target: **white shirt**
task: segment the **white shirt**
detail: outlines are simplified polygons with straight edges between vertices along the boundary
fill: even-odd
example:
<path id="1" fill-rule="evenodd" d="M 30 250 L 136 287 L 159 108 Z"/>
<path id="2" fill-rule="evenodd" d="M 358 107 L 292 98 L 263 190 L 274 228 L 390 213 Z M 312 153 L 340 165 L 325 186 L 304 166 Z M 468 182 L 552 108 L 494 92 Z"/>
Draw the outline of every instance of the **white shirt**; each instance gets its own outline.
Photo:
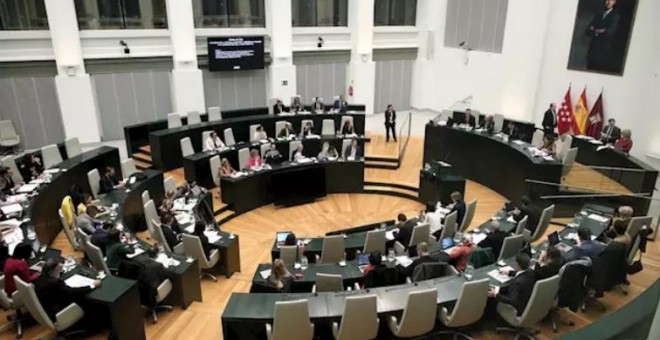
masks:
<path id="1" fill-rule="evenodd" d="M 441 215 L 437 212 L 427 212 L 425 215 L 425 220 L 424 222 L 429 224 L 431 233 L 434 233 L 439 230 L 442 229 L 441 219 Z"/>
<path id="2" fill-rule="evenodd" d="M 209 136 L 205 142 L 204 149 L 204 151 L 211 151 L 225 147 L 225 145 L 219 137 L 215 137 L 215 139 L 211 136 Z"/>
<path id="3" fill-rule="evenodd" d="M 258 132 L 260 131 L 255 131 L 254 136 L 254 140 L 263 140 L 268 138 L 266 132 L 265 134 L 265 131 Z"/>

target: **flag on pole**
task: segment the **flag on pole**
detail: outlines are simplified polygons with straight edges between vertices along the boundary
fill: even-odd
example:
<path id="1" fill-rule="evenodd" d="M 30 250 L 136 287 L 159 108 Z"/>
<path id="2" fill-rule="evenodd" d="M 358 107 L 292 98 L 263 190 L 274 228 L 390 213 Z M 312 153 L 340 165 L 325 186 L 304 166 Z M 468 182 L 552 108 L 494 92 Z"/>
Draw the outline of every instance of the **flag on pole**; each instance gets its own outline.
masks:
<path id="1" fill-rule="evenodd" d="M 587 121 L 589 113 L 587 107 L 586 90 L 586 85 L 576 105 L 575 114 L 574 112 L 575 120 L 575 124 L 576 128 L 573 133 L 582 135 L 586 134 L 588 125 Z"/>
<path id="2" fill-rule="evenodd" d="M 590 113 L 588 118 L 588 122 L 587 135 L 597 139 L 601 139 L 601 133 L 603 126 L 604 116 L 603 109 L 602 96 L 602 92 L 601 92 Z"/>
<path id="3" fill-rule="evenodd" d="M 559 135 L 565 134 L 570 132 L 575 129 L 575 124 L 574 115 L 572 109 L 572 104 L 570 94 L 571 87 L 569 86 L 558 112 L 557 126 Z"/>

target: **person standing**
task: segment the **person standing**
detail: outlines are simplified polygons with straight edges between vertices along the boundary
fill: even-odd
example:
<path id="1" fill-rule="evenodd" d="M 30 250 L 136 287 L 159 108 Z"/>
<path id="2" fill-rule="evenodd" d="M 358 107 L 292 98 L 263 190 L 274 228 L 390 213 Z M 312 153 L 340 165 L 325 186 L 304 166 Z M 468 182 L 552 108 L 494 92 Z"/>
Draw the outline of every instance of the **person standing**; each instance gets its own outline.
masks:
<path id="1" fill-rule="evenodd" d="M 554 135 L 557 124 L 557 118 L 556 105 L 553 103 L 551 103 L 548 110 L 544 113 L 544 117 L 542 123 L 543 130 L 545 135 L 551 134 Z"/>
<path id="2" fill-rule="evenodd" d="M 386 132 L 386 142 L 389 142 L 390 138 L 390 129 L 391 131 L 394 142 L 397 142 L 396 131 L 395 132 L 396 122 L 396 112 L 393 108 L 393 104 L 389 104 L 385 112 L 385 123 L 384 121 Z"/>

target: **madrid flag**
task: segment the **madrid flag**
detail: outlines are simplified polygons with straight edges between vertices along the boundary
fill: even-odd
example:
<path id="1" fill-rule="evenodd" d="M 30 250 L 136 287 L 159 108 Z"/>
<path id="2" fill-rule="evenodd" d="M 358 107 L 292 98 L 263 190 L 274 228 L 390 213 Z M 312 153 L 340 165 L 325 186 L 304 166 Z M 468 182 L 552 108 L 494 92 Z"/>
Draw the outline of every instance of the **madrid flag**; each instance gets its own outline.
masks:
<path id="1" fill-rule="evenodd" d="M 572 109 L 572 104 L 570 94 L 570 86 L 569 86 L 558 112 L 557 116 L 558 130 L 559 135 L 565 134 L 575 130 L 575 124 L 574 115 Z"/>
<path id="2" fill-rule="evenodd" d="M 590 113 L 588 118 L 588 122 L 587 135 L 597 139 L 601 139 L 601 131 L 603 127 L 604 115 L 603 111 L 602 92 L 601 92 Z"/>
<path id="3" fill-rule="evenodd" d="M 585 87 L 576 105 L 575 114 L 574 112 L 576 130 L 574 130 L 574 134 L 582 134 L 580 135 L 586 134 L 588 124 L 587 122 L 589 113 L 587 107 L 586 91 L 586 87 Z"/>

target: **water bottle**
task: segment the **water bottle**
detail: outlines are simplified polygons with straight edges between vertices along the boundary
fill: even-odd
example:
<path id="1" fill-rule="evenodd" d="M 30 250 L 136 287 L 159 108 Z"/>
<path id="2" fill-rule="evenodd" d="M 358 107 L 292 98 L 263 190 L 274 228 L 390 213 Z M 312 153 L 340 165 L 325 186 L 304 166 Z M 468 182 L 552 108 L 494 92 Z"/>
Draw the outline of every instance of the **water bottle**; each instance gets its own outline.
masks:
<path id="1" fill-rule="evenodd" d="M 465 277 L 469 280 L 471 279 L 474 272 L 474 268 L 472 264 L 468 264 L 465 269 L 464 271 Z"/>
<path id="2" fill-rule="evenodd" d="M 388 257 L 388 261 L 394 261 L 395 257 L 395 253 L 393 249 L 389 249 L 387 259 Z"/>
<path id="3" fill-rule="evenodd" d="M 301 268 L 302 270 L 306 270 L 308 266 L 308 260 L 306 256 L 302 256 L 301 261 Z"/>

